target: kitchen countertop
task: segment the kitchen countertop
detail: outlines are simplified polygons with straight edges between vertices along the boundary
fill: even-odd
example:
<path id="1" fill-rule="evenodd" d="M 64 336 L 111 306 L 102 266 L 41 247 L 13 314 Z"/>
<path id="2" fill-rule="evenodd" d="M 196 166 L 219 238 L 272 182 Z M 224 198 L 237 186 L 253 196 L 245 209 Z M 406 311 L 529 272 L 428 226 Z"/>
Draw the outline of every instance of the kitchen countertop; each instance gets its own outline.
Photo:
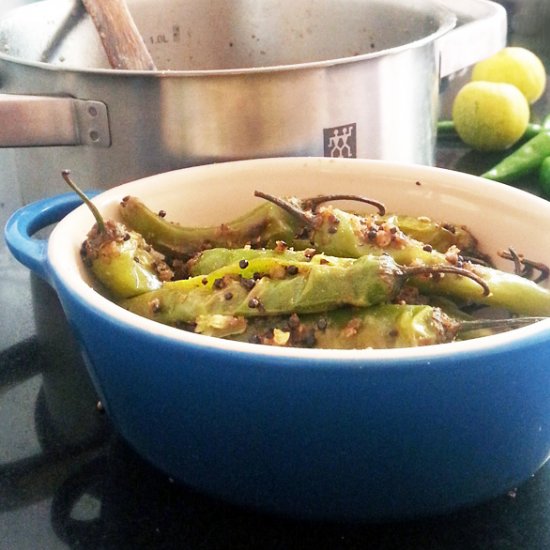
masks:
<path id="1" fill-rule="evenodd" d="M 299 522 L 243 510 L 199 494 L 176 483 L 140 459 L 113 431 L 105 414 L 97 408 L 97 398 L 72 341 L 57 299 L 49 287 L 24 269 L 10 255 L 2 241 L 0 245 L 0 549 L 115 548 L 285 549 L 290 548 L 341 549 L 364 548 L 391 549 L 550 549 L 550 463 L 543 467 L 534 477 L 510 493 L 489 502 L 445 516 L 398 523 L 353 525 Z M 460 144 L 447 142 L 438 146 L 437 165 L 472 172 L 480 171 L 494 159 L 466 151 Z M 18 206 L 17 195 L 10 186 L 2 185 L 0 189 L 0 219 L 2 228 L 10 213 Z M 524 182 L 529 191 L 536 190 L 532 182 Z"/>

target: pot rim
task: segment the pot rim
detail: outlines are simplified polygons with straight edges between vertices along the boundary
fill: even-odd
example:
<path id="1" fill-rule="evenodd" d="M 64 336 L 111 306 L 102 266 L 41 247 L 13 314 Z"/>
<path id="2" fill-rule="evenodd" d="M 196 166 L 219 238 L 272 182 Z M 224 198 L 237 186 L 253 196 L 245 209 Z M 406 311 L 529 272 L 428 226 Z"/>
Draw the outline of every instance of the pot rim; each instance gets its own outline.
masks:
<path id="1" fill-rule="evenodd" d="M 457 23 L 457 16 L 448 9 L 433 0 L 420 0 L 420 4 L 424 5 L 439 21 L 439 26 L 437 30 L 417 40 L 394 47 L 353 56 L 301 63 L 243 68 L 196 70 L 134 70 L 62 66 L 40 61 L 32 61 L 0 51 L 0 60 L 20 65 L 61 73 L 71 73 L 130 77 L 134 76 L 154 78 L 198 77 L 219 76 L 257 75 L 301 70 L 324 69 L 331 67 L 367 61 L 389 55 L 396 55 L 408 50 L 420 48 L 440 38 L 454 28 Z M 32 4 L 23 8 L 32 8 Z"/>
<path id="2" fill-rule="evenodd" d="M 471 340 L 411 348 L 350 350 L 337 350 L 293 348 L 280 348 L 227 340 L 190 332 L 164 325 L 129 312 L 98 293 L 79 274 L 77 262 L 72 259 L 67 262 L 67 254 L 74 254 L 63 249 L 63 243 L 72 238 L 70 229 L 84 214 L 87 219 L 90 215 L 86 206 L 81 205 L 57 225 L 50 238 L 48 249 L 48 264 L 57 289 L 79 303 L 79 307 L 90 308 L 97 315 L 109 321 L 136 330 L 136 336 L 184 347 L 188 346 L 203 353 L 228 353 L 256 359 L 273 360 L 280 363 L 283 358 L 288 364 L 303 365 L 303 361 L 326 367 L 335 366 L 393 368 L 399 366 L 407 368 L 421 364 L 438 366 L 447 359 L 456 362 L 496 354 L 505 355 L 508 351 L 541 343 L 550 343 L 550 317 L 527 326 L 502 333 Z M 262 165 L 264 171 L 272 170 L 282 160 L 289 166 L 297 167 L 304 163 L 317 166 L 328 165 L 335 162 L 364 169 L 373 169 L 379 173 L 389 169 L 393 177 L 411 171 L 412 165 L 377 160 L 309 158 L 289 158 L 248 160 L 194 167 L 174 171 L 173 173 L 196 171 L 208 172 Z M 434 167 L 414 165 L 415 177 L 427 179 L 436 175 L 444 175 L 449 184 L 474 189 L 479 185 L 479 177 Z M 506 188 L 505 192 L 510 200 L 526 201 L 535 209 L 541 205 L 550 212 L 550 203 L 515 188 Z M 107 204 L 126 195 L 135 181 L 103 192 L 94 199 Z M 485 190 L 491 197 L 503 190 L 500 184 L 484 179 Z M 145 182 L 160 175 L 138 180 Z"/>

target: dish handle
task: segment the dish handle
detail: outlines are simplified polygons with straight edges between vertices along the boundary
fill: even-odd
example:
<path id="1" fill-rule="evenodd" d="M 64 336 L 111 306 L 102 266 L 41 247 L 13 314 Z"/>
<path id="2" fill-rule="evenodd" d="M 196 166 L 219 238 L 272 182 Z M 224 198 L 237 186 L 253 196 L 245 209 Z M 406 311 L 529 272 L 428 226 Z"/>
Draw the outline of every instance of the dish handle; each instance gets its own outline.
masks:
<path id="1" fill-rule="evenodd" d="M 47 256 L 48 238 L 33 237 L 36 233 L 58 222 L 73 210 L 82 204 L 82 199 L 72 192 L 42 199 L 24 206 L 15 211 L 7 221 L 4 231 L 5 240 L 9 250 L 17 260 L 51 285 Z M 90 198 L 97 195 L 100 191 L 90 191 L 86 193 Z"/>

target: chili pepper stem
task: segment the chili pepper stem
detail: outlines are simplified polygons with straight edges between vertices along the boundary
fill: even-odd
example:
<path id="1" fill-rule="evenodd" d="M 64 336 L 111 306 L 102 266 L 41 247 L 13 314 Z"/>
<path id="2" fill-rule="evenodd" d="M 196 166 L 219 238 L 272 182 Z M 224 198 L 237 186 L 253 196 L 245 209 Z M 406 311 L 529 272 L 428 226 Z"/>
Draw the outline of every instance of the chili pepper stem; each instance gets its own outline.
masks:
<path id="1" fill-rule="evenodd" d="M 312 227 L 314 223 L 314 217 L 299 207 L 281 198 L 259 191 L 255 191 L 254 194 L 257 197 L 262 198 L 271 202 L 304 223 L 308 226 Z"/>
<path id="2" fill-rule="evenodd" d="M 540 262 L 538 262 L 525 258 L 517 253 L 511 246 L 507 251 L 498 251 L 499 256 L 505 259 L 513 261 L 514 265 L 514 271 L 516 275 L 530 279 L 537 284 L 542 282 L 549 278 L 550 274 L 550 267 Z M 532 277 L 534 269 L 540 274 L 536 277 Z"/>
<path id="3" fill-rule="evenodd" d="M 360 202 L 371 205 L 376 207 L 379 215 L 383 216 L 386 212 L 385 205 L 379 201 L 358 195 L 352 194 L 339 194 L 321 195 L 314 197 L 299 200 L 300 206 L 297 206 L 288 201 L 270 194 L 259 191 L 255 191 L 255 196 L 265 199 L 284 209 L 291 214 L 310 225 L 312 224 L 312 217 L 306 213 L 310 210 L 313 214 L 319 205 L 330 201 L 347 200 Z"/>
<path id="4" fill-rule="evenodd" d="M 103 218 L 101 214 L 97 208 L 93 203 L 76 184 L 72 180 L 70 176 L 70 170 L 66 169 L 62 171 L 62 176 L 66 182 L 73 190 L 82 200 L 91 211 L 97 223 L 99 233 L 105 233 L 105 224 Z"/>
<path id="5" fill-rule="evenodd" d="M 370 198 L 352 194 L 332 194 L 328 195 L 321 195 L 316 197 L 303 199 L 301 201 L 305 206 L 306 208 L 310 209 L 314 212 L 319 205 L 329 201 L 348 200 L 360 202 L 371 205 L 376 207 L 380 216 L 384 216 L 386 213 L 385 205 L 379 201 Z"/>
<path id="6" fill-rule="evenodd" d="M 427 275 L 441 273 L 448 273 L 463 276 L 469 278 L 482 287 L 484 296 L 488 296 L 491 292 L 487 283 L 481 277 L 469 270 L 450 265 L 422 265 L 418 266 L 407 266 L 402 268 L 406 278 L 418 275 Z"/>
<path id="7" fill-rule="evenodd" d="M 547 319 L 546 317 L 536 317 L 528 316 L 526 317 L 522 317 L 503 319 L 478 319 L 467 321 L 460 321 L 459 332 L 464 332 L 483 329 L 500 330 L 509 330 L 526 326 Z"/>

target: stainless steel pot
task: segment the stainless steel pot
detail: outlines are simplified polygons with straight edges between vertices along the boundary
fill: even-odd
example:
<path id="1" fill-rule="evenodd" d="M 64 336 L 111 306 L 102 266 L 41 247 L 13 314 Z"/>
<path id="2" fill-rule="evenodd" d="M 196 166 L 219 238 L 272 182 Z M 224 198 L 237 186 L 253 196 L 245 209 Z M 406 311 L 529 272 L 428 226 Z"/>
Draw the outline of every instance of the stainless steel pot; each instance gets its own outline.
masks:
<path id="1" fill-rule="evenodd" d="M 106 188 L 153 173 L 193 165 L 237 159 L 293 155 L 362 157 L 429 164 L 433 162 L 440 78 L 493 53 L 506 43 L 506 14 L 502 7 L 486 0 L 462 0 L 458 9 L 451 0 L 424 1 L 382 0 L 128 0 L 130 10 L 160 71 L 146 72 L 110 70 L 96 31 L 77 1 L 46 0 L 12 11 L 0 21 L 0 146 L 14 149 L 14 166 L 24 203 L 65 190 L 60 171 L 70 167 L 84 187 Z"/>

